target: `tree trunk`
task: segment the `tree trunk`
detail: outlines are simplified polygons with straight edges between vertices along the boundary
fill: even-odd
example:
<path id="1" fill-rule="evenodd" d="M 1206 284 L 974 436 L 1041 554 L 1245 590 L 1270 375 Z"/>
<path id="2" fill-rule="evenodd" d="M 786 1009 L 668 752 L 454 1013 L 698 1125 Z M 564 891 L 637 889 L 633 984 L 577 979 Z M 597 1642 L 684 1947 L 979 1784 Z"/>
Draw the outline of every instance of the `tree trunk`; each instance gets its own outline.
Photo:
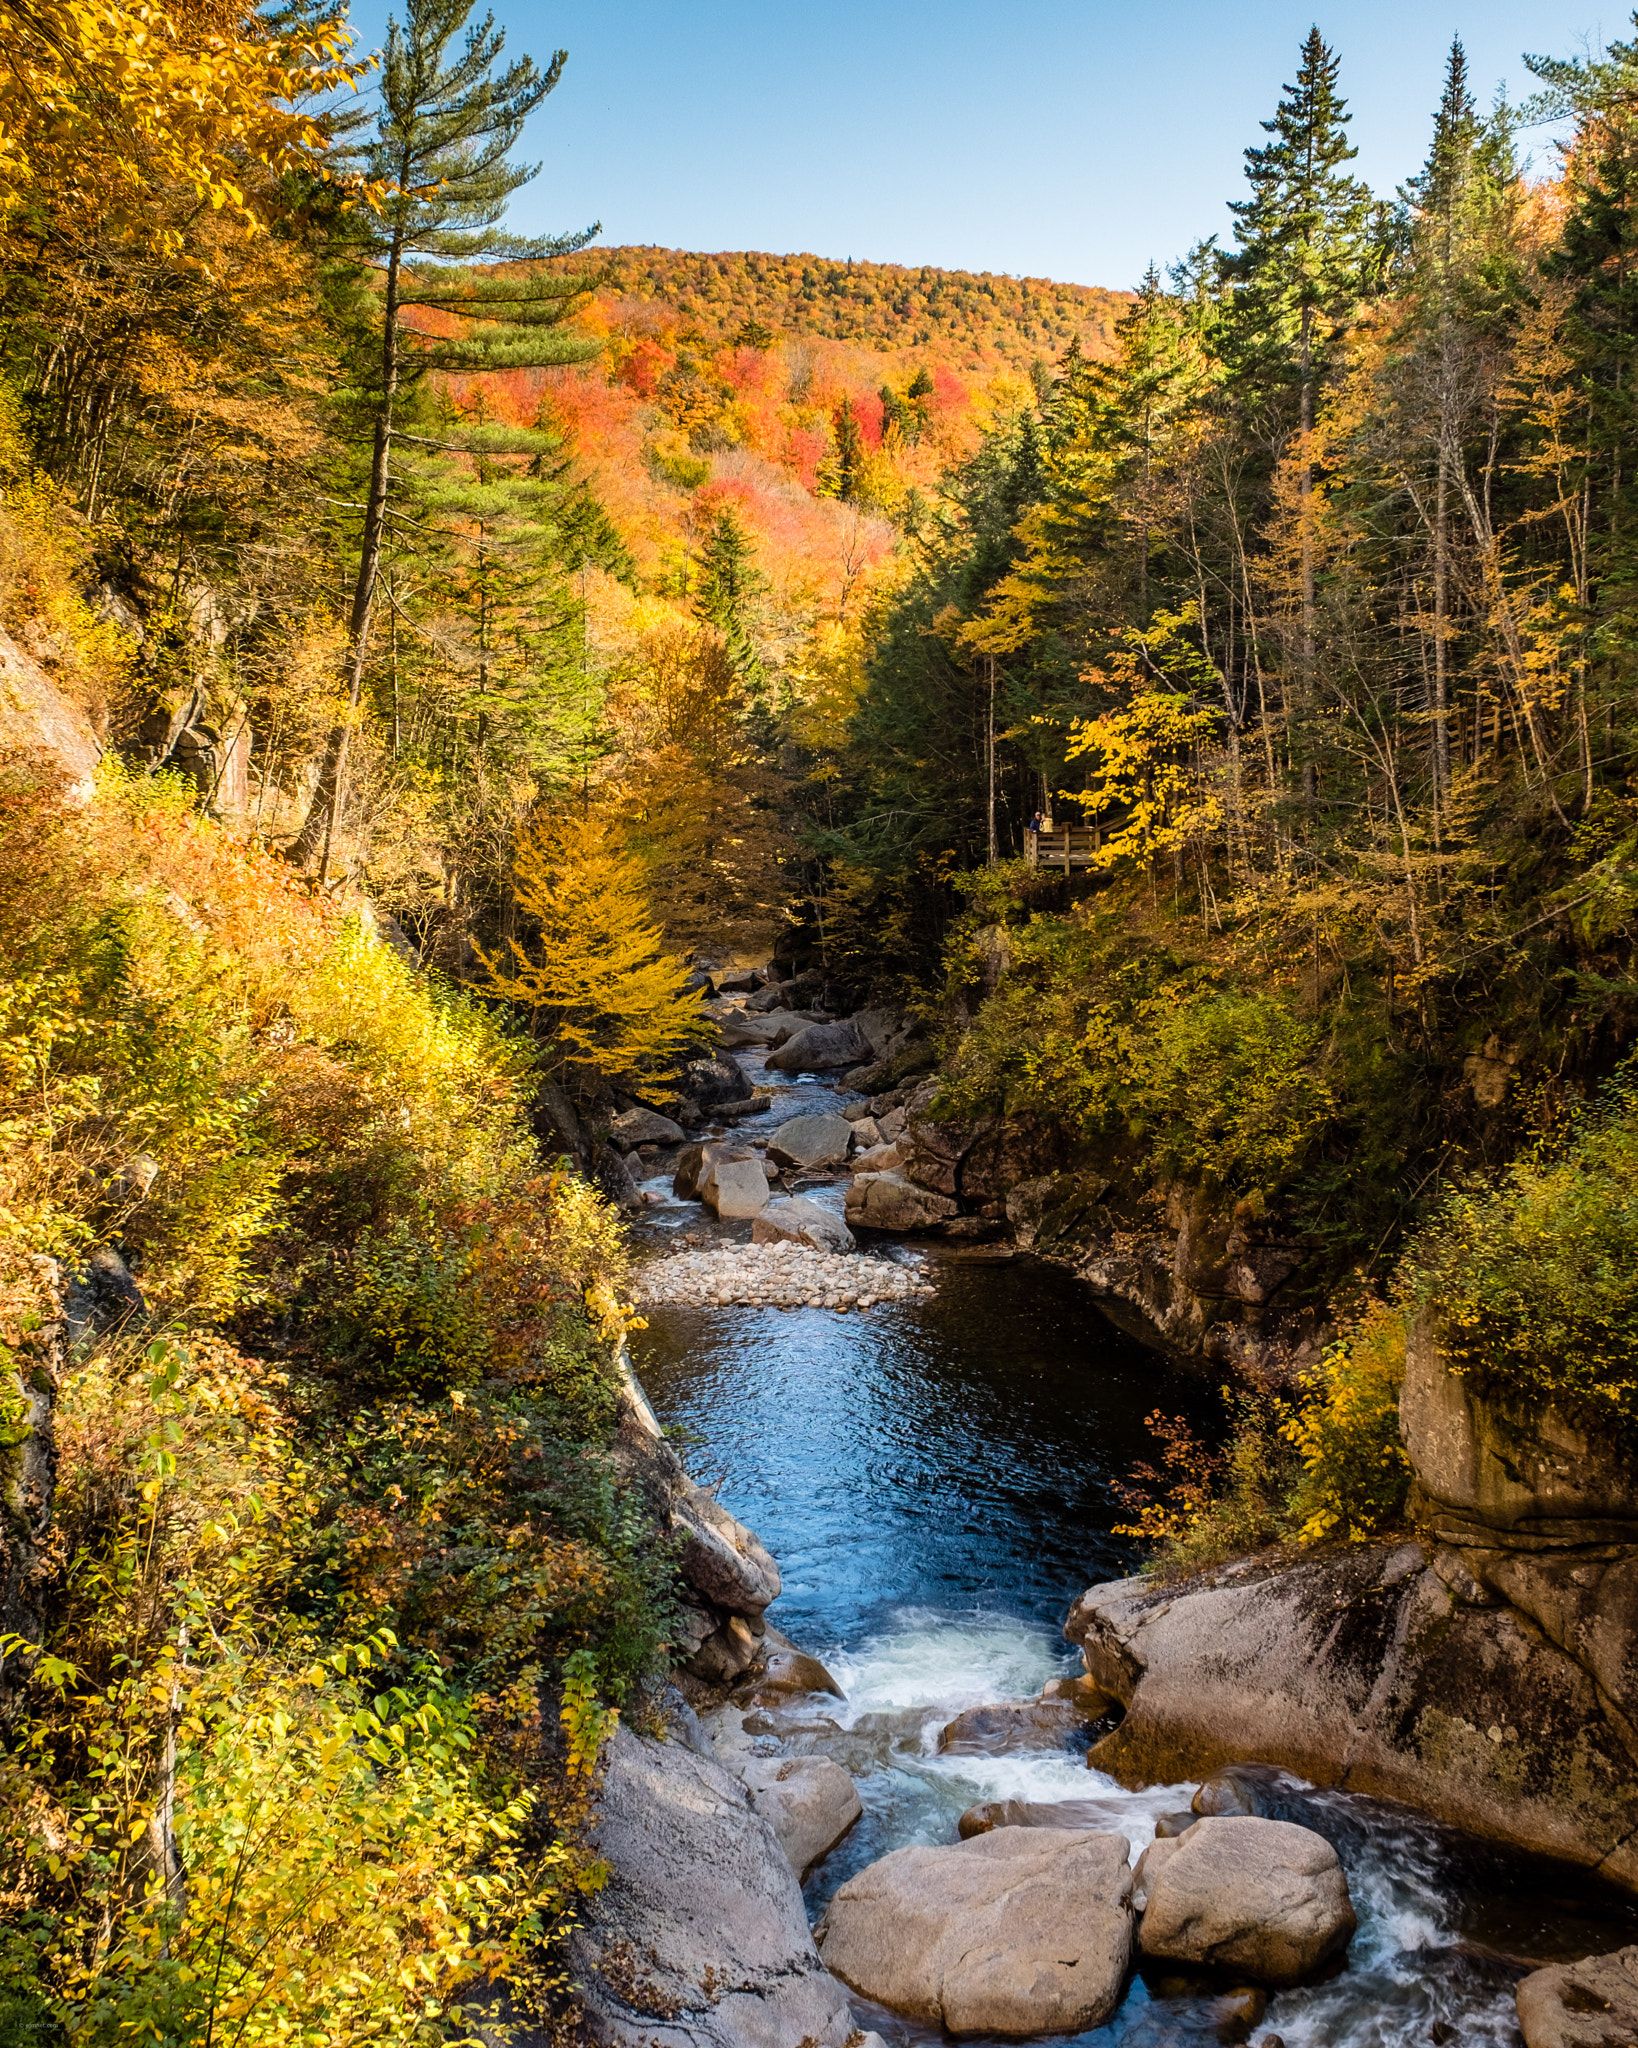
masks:
<path id="1" fill-rule="evenodd" d="M 1305 306 L 1302 314 L 1299 430 L 1302 442 L 1298 479 L 1299 505 L 1300 605 L 1299 632 L 1299 732 L 1294 737 L 1300 760 L 1302 792 L 1305 802 L 1312 803 L 1317 794 L 1317 767 L 1310 751 L 1310 724 L 1315 697 L 1315 643 L 1316 583 L 1311 506 L 1314 478 L 1310 444 L 1314 423 L 1314 398 L 1312 356 L 1312 309 Z"/>
<path id="2" fill-rule="evenodd" d="M 995 866 L 999 858 L 998 849 L 996 771 L 996 660 L 992 655 L 987 657 L 988 673 L 988 690 L 986 732 L 987 801 L 987 833 L 988 865 Z"/>
<path id="3" fill-rule="evenodd" d="M 290 854 L 302 866 L 319 853 L 318 881 L 321 888 L 328 884 L 338 818 L 344 801 L 352 733 L 360 705 L 374 595 L 379 572 L 390 482 L 390 459 L 400 359 L 397 319 L 403 246 L 396 234 L 389 249 L 385 282 L 382 352 L 382 393 L 374 428 L 371 466 L 360 555 L 348 623 L 347 696 L 345 714 L 329 733 L 312 802 Z"/>

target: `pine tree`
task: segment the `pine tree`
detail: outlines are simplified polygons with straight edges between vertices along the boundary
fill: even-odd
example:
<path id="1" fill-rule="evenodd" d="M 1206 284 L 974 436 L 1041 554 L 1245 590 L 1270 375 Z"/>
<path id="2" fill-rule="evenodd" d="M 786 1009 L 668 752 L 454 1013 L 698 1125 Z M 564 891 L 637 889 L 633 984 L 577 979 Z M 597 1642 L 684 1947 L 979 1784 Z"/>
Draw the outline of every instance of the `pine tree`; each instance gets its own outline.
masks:
<path id="1" fill-rule="evenodd" d="M 733 508 L 725 506 L 715 515 L 695 563 L 694 614 L 716 630 L 733 671 L 746 693 L 754 699 L 765 691 L 768 676 L 753 629 L 756 607 L 769 586 L 755 565 L 751 541 Z"/>
<path id="2" fill-rule="evenodd" d="M 865 466 L 865 451 L 862 433 L 852 401 L 845 396 L 835 411 L 833 422 L 835 444 L 833 452 L 822 467 L 820 482 L 821 493 L 848 502 L 857 500 Z"/>
<path id="3" fill-rule="evenodd" d="M 1370 194 L 1346 169 L 1358 153 L 1347 139 L 1348 111 L 1338 90 L 1339 62 L 1315 27 L 1305 41 L 1297 75 L 1264 128 L 1272 140 L 1245 152 L 1250 196 L 1231 204 L 1240 246 L 1224 265 L 1234 287 L 1224 336 L 1230 364 L 1248 398 L 1281 408 L 1294 389 L 1300 570 L 1297 705 L 1299 727 L 1312 711 L 1314 692 L 1315 573 L 1310 508 L 1314 469 L 1307 449 L 1314 429 L 1316 396 L 1330 338 L 1360 303 L 1369 259 Z M 1315 766 L 1298 731 L 1305 796 L 1315 794 Z"/>
<path id="4" fill-rule="evenodd" d="M 935 390 L 934 379 L 923 365 L 916 370 L 906 389 L 906 398 L 911 420 L 910 437 L 915 442 L 928 430 L 931 422 L 931 401 Z"/>
<path id="5" fill-rule="evenodd" d="M 1338 89 L 1339 61 L 1314 28 L 1304 42 L 1298 74 L 1264 128 L 1273 140 L 1245 152 L 1249 197 L 1231 203 L 1239 247 L 1224 263 L 1234 289 L 1229 351 L 1243 371 L 1275 386 L 1296 382 L 1300 428 L 1312 427 L 1315 388 L 1329 336 L 1359 301 L 1367 253 L 1370 193 L 1346 168 L 1358 153 L 1346 137 L 1350 116 Z"/>
<path id="6" fill-rule="evenodd" d="M 684 961 L 666 953 L 650 912 L 640 865 L 597 816 L 539 819 L 518 844 L 513 876 L 514 904 L 534 930 L 530 945 L 512 941 L 504 961 L 482 956 L 493 993 L 539 1016 L 561 1073 L 585 1093 L 613 1084 L 660 1084 L 671 1078 L 708 1029 Z"/>
<path id="7" fill-rule="evenodd" d="M 1395 379 L 1402 390 L 1423 386 L 1429 403 L 1424 438 L 1432 445 L 1432 489 L 1422 492 L 1431 558 L 1432 601 L 1429 706 L 1433 803 L 1437 817 L 1447 806 L 1451 782 L 1452 507 L 1461 479 L 1464 439 L 1476 399 L 1477 358 L 1485 328 L 1511 299 L 1517 271 L 1510 207 L 1515 180 L 1510 137 L 1504 120 L 1488 122 L 1480 116 L 1470 91 L 1465 50 L 1458 38 L 1452 44 L 1428 159 L 1404 194 L 1410 212 L 1407 319 L 1402 321 Z"/>
<path id="8" fill-rule="evenodd" d="M 1137 542 L 1137 605 L 1140 624 L 1148 625 L 1151 610 L 1150 569 L 1162 468 L 1185 422 L 1203 400 L 1210 378 L 1183 308 L 1165 291 L 1153 264 L 1141 280 L 1136 299 L 1117 324 L 1115 360 L 1099 369 L 1095 380 L 1096 408 L 1091 426 L 1094 445 L 1109 458 L 1113 482 L 1129 509 L 1123 515 Z"/>
<path id="9" fill-rule="evenodd" d="M 1570 342 L 1576 359 L 1577 382 L 1587 404 L 1589 453 L 1600 471 L 1595 493 L 1610 514 L 1609 540 L 1620 557 L 1638 521 L 1638 467 L 1630 455 L 1638 429 L 1638 111 L 1638 41 L 1612 43 L 1601 60 L 1576 64 L 1529 60 L 1550 91 L 1530 113 L 1575 112 L 1582 122 L 1582 138 L 1570 157 L 1566 185 L 1568 205 L 1560 248 L 1549 258 L 1549 273 L 1573 292 Z M 1604 574 L 1616 567 L 1606 543 Z M 1623 558 L 1619 575 L 1624 582 L 1632 573 Z"/>
<path id="10" fill-rule="evenodd" d="M 598 695 L 585 689 L 585 615 L 576 573 L 592 562 L 627 581 L 634 574 L 628 553 L 565 454 L 562 436 L 543 407 L 532 426 L 495 419 L 480 386 L 471 404 L 461 411 L 446 399 L 429 421 L 437 436 L 400 434 L 400 487 L 413 502 L 417 540 L 441 619 L 465 622 L 464 644 L 453 649 L 447 629 L 441 636 L 461 673 L 456 720 L 469 729 L 474 750 L 504 768 L 559 782 L 584 762 L 599 707 Z"/>
<path id="11" fill-rule="evenodd" d="M 596 228 L 557 238 L 519 238 L 499 226 L 509 199 L 539 168 L 510 160 L 526 119 L 559 82 L 567 54 L 559 50 L 543 71 L 527 56 L 503 64 L 504 36 L 489 16 L 467 28 L 473 0 L 409 0 L 404 22 L 390 20 L 381 70 L 375 135 L 355 152 L 356 165 L 383 193 L 379 212 L 361 213 L 362 257 L 379 277 L 380 297 L 378 364 L 368 403 L 371 449 L 360 549 L 348 622 L 347 713 L 330 734 L 313 800 L 292 853 L 303 861 L 318 853 L 320 882 L 327 878 L 337 818 L 344 796 L 348 750 L 362 692 L 370 625 L 393 485 L 392 452 L 399 407 L 406 390 L 435 370 L 462 372 L 554 366 L 586 358 L 596 348 L 559 331 L 581 290 L 581 281 L 553 271 L 549 259 L 584 247 Z M 432 338 L 404 323 L 419 308 L 457 319 L 458 332 Z"/>

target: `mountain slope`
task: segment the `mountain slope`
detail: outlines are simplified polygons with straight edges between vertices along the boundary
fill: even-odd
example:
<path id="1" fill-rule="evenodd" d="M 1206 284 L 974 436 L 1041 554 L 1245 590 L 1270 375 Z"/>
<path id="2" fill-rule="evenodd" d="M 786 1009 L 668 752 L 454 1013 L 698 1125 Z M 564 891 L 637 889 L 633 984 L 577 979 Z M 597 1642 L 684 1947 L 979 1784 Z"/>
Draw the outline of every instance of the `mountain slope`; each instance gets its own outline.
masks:
<path id="1" fill-rule="evenodd" d="M 510 413 L 531 419 L 543 405 L 566 429 L 652 591 L 675 596 L 687 590 L 689 555 L 724 506 L 742 518 L 776 606 L 792 622 L 845 609 L 890 551 L 907 512 L 947 465 L 971 450 L 996 412 L 1031 400 L 1036 377 L 1076 342 L 1087 355 L 1105 355 L 1126 295 L 1096 288 L 933 269 L 744 253 L 698 254 L 649 247 L 592 251 L 598 284 L 580 320 L 605 343 L 599 359 L 581 369 L 485 380 Z"/>

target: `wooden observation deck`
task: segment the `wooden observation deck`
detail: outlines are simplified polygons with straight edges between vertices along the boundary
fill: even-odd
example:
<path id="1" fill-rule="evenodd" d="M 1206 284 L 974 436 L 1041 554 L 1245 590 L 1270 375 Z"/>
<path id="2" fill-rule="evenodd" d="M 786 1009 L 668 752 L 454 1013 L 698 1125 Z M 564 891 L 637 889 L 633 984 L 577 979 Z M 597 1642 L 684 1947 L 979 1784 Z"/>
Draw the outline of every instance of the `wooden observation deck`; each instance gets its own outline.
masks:
<path id="1" fill-rule="evenodd" d="M 1049 829 L 1025 829 L 1025 858 L 1036 867 L 1061 870 L 1064 874 L 1091 868 L 1102 842 L 1102 833 L 1096 824 L 1056 824 Z"/>

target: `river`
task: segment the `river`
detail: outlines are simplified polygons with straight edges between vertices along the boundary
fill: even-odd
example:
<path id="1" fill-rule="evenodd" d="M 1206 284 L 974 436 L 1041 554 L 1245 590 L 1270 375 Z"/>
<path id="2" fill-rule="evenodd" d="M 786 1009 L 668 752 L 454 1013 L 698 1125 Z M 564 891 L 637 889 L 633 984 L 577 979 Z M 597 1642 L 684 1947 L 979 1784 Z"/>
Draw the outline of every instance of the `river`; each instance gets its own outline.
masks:
<path id="1" fill-rule="evenodd" d="M 1070 1601 L 1087 1585 L 1136 1568 L 1116 1484 L 1152 1447 L 1143 1419 L 1155 1408 L 1211 1419 L 1211 1390 L 1117 1334 L 1076 1280 L 1048 1266 L 899 1248 L 894 1256 L 924 1259 L 937 1284 L 929 1297 L 852 1315 L 813 1308 L 653 1308 L 633 1350 L 647 1393 L 699 1479 L 716 1484 L 724 1505 L 758 1532 L 781 1564 L 785 1589 L 769 1618 L 834 1671 L 847 1699 L 804 1704 L 764 1718 L 791 1751 L 830 1754 L 857 1778 L 864 1818 L 807 1881 L 813 1914 L 854 1870 L 905 1843 L 954 1841 L 960 1812 L 982 1798 L 1097 1799 L 1137 1852 L 1160 1814 L 1188 1803 L 1193 1785 L 1127 1791 L 1071 1753 L 948 1758 L 935 1750 L 940 1729 L 961 1707 L 1034 1695 L 1048 1678 L 1079 1668 L 1060 1631 Z M 1276 1994 L 1249 2038 L 1290 2048 L 1519 2048 L 1512 1993 L 1521 1964 L 1614 1948 L 1638 1938 L 1638 1913 L 1584 1882 L 1483 1849 L 1399 1811 L 1291 1784 L 1289 1815 L 1326 1832 L 1342 1855 L 1360 1924 L 1344 1967 L 1322 1983 Z M 1208 1986 L 1159 1969 L 1141 1972 L 1111 2022 L 1074 2040 L 1089 2048 L 1170 2048 L 1247 2038 Z M 660 1175 L 645 1237 L 657 1257 L 679 1229 L 725 1234 L 701 1209 L 669 1201 Z M 854 1099 L 806 1077 L 735 1131 L 755 1138 L 792 1113 Z M 901 2048 L 943 2037 L 867 2007 L 864 2021 Z M 757 1082 L 782 1080 L 741 1054 Z"/>

